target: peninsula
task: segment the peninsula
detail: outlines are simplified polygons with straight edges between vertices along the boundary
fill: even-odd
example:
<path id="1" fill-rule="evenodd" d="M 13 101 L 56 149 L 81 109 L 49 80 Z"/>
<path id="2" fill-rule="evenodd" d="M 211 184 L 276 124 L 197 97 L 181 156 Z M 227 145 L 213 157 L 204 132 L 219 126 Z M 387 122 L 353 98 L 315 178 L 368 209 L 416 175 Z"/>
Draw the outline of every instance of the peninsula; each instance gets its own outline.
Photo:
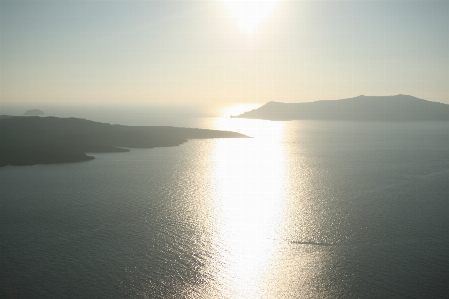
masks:
<path id="1" fill-rule="evenodd" d="M 326 100 L 313 102 L 299 103 L 292 103 L 270 102 L 258 108 L 233 117 L 272 120 L 278 121 L 295 120 L 341 120 L 364 121 L 449 121 L 449 105 L 441 103 L 428 101 L 407 95 L 385 96 L 362 96 L 338 100 Z"/>
<path id="2" fill-rule="evenodd" d="M 230 138 L 248 138 L 248 136 L 239 133 L 226 131 L 160 126 L 132 126 L 114 125 L 75 118 L 40 117 L 35 116 L 2 117 L 0 120 L 0 166 L 13 165 L 23 165 L 48 164 L 78 162 L 91 160 L 95 158 L 85 153 L 126 152 L 131 148 L 148 148 L 177 146 L 191 139 Z"/>

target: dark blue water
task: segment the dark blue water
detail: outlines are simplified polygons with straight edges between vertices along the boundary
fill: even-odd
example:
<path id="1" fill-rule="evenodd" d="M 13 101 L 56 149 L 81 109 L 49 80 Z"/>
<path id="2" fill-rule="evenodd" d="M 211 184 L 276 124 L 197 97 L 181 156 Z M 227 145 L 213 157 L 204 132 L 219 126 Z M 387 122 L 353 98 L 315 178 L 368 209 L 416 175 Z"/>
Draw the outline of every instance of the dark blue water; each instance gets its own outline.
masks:
<path id="1" fill-rule="evenodd" d="M 96 160 L 81 163 L 0 168 L 0 297 L 7 298 L 447 298 L 449 294 L 449 129 L 448 123 L 374 123 L 305 121 L 279 122 L 217 118 L 192 118 L 183 122 L 194 127 L 232 129 L 255 137 L 243 140 L 195 140 L 178 147 L 134 150 L 128 153 L 95 154 Z"/>

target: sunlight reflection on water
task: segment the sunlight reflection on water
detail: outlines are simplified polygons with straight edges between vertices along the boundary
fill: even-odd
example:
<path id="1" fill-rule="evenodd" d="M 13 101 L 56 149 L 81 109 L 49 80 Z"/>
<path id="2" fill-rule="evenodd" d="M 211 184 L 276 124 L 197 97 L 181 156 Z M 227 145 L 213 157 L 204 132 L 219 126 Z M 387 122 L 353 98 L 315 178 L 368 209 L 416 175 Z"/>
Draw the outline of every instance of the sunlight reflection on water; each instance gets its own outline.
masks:
<path id="1" fill-rule="evenodd" d="M 331 286 L 323 285 L 326 269 L 330 265 L 328 248 L 313 245 L 326 240 L 322 231 L 322 225 L 329 223 L 327 219 L 319 216 L 324 212 L 331 213 L 327 208 L 309 201 L 322 186 L 310 178 L 311 165 L 315 163 L 310 155 L 304 155 L 304 149 L 295 140 L 301 136 L 304 124 L 261 120 L 232 118 L 227 116 L 213 119 L 212 127 L 216 129 L 240 132 L 253 138 L 247 139 L 229 139 L 215 140 L 212 152 L 213 165 L 209 177 L 212 188 L 212 198 L 214 209 L 214 267 L 219 284 L 217 298 L 332 298 L 329 290 L 339 291 Z M 227 112 L 236 111 L 242 107 L 229 107 Z M 299 245 L 290 242 L 299 241 L 311 244 Z"/>
<path id="2" fill-rule="evenodd" d="M 216 129 L 230 130 L 242 132 L 256 138 L 248 139 L 216 140 L 213 152 L 213 167 L 209 176 L 213 181 L 213 198 L 215 209 L 215 225 L 216 261 L 219 271 L 218 276 L 222 281 L 231 297 L 255 298 L 260 297 L 269 273 L 273 269 L 280 246 L 278 235 L 283 219 L 287 187 L 286 154 L 285 149 L 281 142 L 284 137 L 285 124 L 263 121 L 258 121 L 242 119 L 218 118 L 216 122 Z"/>

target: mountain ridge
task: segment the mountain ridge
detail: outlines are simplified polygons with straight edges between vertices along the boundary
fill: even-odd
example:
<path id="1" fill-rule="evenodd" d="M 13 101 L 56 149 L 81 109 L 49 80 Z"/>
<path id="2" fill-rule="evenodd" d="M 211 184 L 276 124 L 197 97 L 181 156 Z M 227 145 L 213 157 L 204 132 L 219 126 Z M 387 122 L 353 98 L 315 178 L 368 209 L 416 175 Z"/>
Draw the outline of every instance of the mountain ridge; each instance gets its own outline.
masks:
<path id="1" fill-rule="evenodd" d="M 449 121 L 449 105 L 417 98 L 413 96 L 400 94 L 393 96 L 367 96 L 361 95 L 356 97 L 337 100 L 324 100 L 312 102 L 294 103 L 286 103 L 271 101 L 260 107 L 255 109 L 233 117 L 236 118 L 247 118 L 271 120 L 277 121 L 298 120 L 346 120 L 371 121 Z"/>

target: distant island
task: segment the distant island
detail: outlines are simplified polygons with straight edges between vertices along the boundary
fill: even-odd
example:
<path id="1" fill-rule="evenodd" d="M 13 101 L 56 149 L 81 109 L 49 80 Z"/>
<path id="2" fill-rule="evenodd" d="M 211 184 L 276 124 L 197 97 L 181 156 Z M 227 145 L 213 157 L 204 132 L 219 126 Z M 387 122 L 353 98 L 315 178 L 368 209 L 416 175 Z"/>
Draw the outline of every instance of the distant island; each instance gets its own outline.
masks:
<path id="1" fill-rule="evenodd" d="M 441 103 L 428 101 L 407 95 L 385 96 L 362 96 L 338 100 L 326 100 L 313 102 L 299 103 L 292 103 L 270 102 L 258 108 L 233 117 L 240 118 L 247 118 L 279 121 L 294 120 L 341 120 L 364 121 L 449 121 L 449 105 Z"/>
<path id="2" fill-rule="evenodd" d="M 27 116 L 41 116 L 46 114 L 41 110 L 37 109 L 31 109 L 33 110 L 28 110 L 22 115 Z"/>
<path id="3" fill-rule="evenodd" d="M 85 154 L 90 153 L 125 152 L 130 150 L 125 148 L 148 148 L 177 146 L 191 139 L 228 138 L 248 138 L 248 136 L 239 133 L 226 131 L 160 126 L 132 126 L 114 125 L 75 118 L 40 117 L 34 116 L 26 117 L 21 116 L 17 117 L 6 117 L 0 118 L 0 166 L 13 165 L 23 165 L 46 164 L 78 162 L 91 160 L 95 158 Z"/>

